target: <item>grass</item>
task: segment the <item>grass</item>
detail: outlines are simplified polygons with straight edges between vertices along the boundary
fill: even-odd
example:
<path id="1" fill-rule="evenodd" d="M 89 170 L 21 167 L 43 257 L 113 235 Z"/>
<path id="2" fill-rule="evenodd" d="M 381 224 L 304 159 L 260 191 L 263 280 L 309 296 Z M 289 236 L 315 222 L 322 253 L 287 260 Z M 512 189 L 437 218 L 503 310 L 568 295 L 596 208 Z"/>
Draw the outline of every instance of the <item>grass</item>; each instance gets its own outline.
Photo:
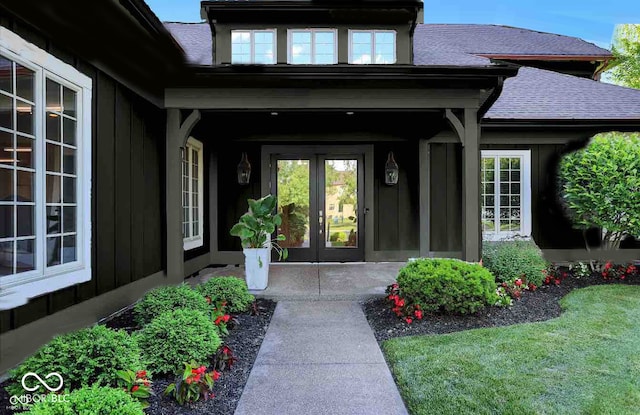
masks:
<path id="1" fill-rule="evenodd" d="M 561 317 L 546 322 L 525 324 L 498 328 L 479 329 L 449 334 L 398 338 L 384 342 L 383 348 L 409 411 L 414 414 L 640 414 L 640 286 L 610 285 L 590 287 L 574 291 L 561 301 L 564 311 Z"/>

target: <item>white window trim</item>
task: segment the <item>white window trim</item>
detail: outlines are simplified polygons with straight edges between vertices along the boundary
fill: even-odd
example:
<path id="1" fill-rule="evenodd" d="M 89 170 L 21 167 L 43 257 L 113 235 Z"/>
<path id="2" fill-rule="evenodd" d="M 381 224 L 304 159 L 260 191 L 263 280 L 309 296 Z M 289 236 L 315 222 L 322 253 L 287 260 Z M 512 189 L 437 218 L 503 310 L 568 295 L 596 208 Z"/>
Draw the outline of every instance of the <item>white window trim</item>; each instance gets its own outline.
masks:
<path id="1" fill-rule="evenodd" d="M 506 232 L 497 230 L 493 232 L 482 231 L 483 236 L 483 240 L 490 241 L 507 240 L 519 238 L 531 238 L 532 224 L 531 197 L 531 150 L 481 150 L 481 158 L 498 157 L 521 157 L 522 161 L 521 178 L 521 220 L 522 232 L 516 232 L 510 231 Z M 496 214 L 496 229 L 499 229 L 499 211 L 500 205 L 498 191 L 499 193 L 499 169 L 496 169 L 495 178 L 496 200 L 495 204 Z"/>
<path id="2" fill-rule="evenodd" d="M 277 64 L 278 60 L 277 51 L 277 47 L 278 43 L 277 38 L 277 29 L 237 29 L 231 30 L 231 64 L 236 65 L 272 65 Z M 255 32 L 269 32 L 273 33 L 273 62 L 266 64 L 259 64 L 255 62 Z M 237 63 L 233 62 L 233 33 L 241 33 L 246 32 L 250 34 L 250 63 Z"/>
<path id="3" fill-rule="evenodd" d="M 90 280 L 92 275 L 91 261 L 91 120 L 92 80 L 71 66 L 5 28 L 0 26 L 0 53 L 10 59 L 35 71 L 35 105 L 37 110 L 35 118 L 36 153 L 35 166 L 36 266 L 37 270 L 0 277 L 0 310 L 11 309 L 24 304 L 31 298 Z M 78 225 L 76 238 L 77 248 L 77 261 L 53 267 L 45 267 L 46 237 L 46 230 L 44 193 L 45 167 L 44 153 L 45 149 L 44 128 L 46 115 L 44 94 L 47 77 L 76 91 L 78 108 L 77 113 L 77 220 Z"/>
<path id="4" fill-rule="evenodd" d="M 192 137 L 189 137 L 187 141 L 187 146 L 184 150 L 194 149 L 197 151 L 198 157 L 198 222 L 198 236 L 192 236 L 183 240 L 183 249 L 186 251 L 194 249 L 203 246 L 204 242 L 204 226 L 203 222 L 204 216 L 204 210 L 203 201 L 204 197 L 203 192 L 203 143 Z M 190 204 L 188 209 L 189 215 L 189 225 L 192 230 L 192 200 L 190 195 L 189 200 Z M 192 192 L 192 178 L 191 173 L 192 171 L 191 164 L 189 161 L 189 196 Z M 191 161 L 190 154 L 188 160 Z M 190 152 L 186 151 L 188 155 Z"/>
<path id="5" fill-rule="evenodd" d="M 397 63 L 397 30 L 378 30 L 356 29 L 348 29 L 348 63 L 353 65 L 352 46 L 352 37 L 353 33 L 372 33 L 372 42 L 371 46 L 372 54 L 372 63 L 362 65 L 391 65 Z M 375 33 L 394 33 L 393 54 L 393 62 L 386 64 L 375 64 Z"/>
<path id="6" fill-rule="evenodd" d="M 329 65 L 338 63 L 338 36 L 337 29 L 329 28 L 308 28 L 304 29 L 287 29 L 287 63 L 292 65 L 292 35 L 295 33 L 311 33 L 311 58 L 312 62 L 308 64 L 294 64 L 297 65 Z M 333 51 L 334 57 L 333 61 L 329 64 L 319 64 L 315 62 L 316 57 L 315 52 L 316 47 L 315 36 L 315 32 L 332 32 L 334 35 Z"/>

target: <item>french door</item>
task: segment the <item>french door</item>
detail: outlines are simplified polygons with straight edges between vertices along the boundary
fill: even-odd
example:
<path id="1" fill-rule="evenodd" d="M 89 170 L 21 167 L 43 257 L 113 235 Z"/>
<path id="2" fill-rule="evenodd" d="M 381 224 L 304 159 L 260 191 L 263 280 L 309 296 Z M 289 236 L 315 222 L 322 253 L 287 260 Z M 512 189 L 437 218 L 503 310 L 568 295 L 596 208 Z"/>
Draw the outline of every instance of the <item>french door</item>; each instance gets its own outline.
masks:
<path id="1" fill-rule="evenodd" d="M 271 154 L 271 192 L 278 197 L 278 210 L 282 215 L 283 221 L 277 232 L 286 236 L 286 241 L 279 243 L 289 249 L 289 261 L 321 262 L 326 261 L 336 261 L 343 262 L 364 260 L 364 247 L 363 184 L 364 170 L 362 154 L 342 154 L 292 153 L 292 154 Z"/>

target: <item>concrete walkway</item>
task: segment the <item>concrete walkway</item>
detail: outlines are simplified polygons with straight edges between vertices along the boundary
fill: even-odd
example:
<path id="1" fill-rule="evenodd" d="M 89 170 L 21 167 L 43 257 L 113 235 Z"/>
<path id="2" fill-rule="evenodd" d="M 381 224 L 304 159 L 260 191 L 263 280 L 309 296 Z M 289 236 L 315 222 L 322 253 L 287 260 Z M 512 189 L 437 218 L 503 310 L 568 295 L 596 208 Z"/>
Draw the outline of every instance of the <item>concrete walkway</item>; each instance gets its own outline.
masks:
<path id="1" fill-rule="evenodd" d="M 235 415 L 340 414 L 379 414 L 390 415 L 407 413 L 404 405 L 371 329 L 358 303 L 351 301 L 279 301 L 247 383 L 236 410 Z"/>

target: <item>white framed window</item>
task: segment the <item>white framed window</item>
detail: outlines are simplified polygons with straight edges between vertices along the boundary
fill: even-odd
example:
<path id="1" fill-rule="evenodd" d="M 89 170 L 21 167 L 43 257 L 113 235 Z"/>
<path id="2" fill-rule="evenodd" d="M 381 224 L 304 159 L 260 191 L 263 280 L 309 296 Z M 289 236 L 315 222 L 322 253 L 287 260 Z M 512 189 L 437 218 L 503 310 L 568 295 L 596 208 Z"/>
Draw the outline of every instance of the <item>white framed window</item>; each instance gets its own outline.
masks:
<path id="1" fill-rule="evenodd" d="M 337 29 L 317 29 L 288 29 L 288 64 L 311 64 L 324 65 L 337 63 Z"/>
<path id="2" fill-rule="evenodd" d="M 231 47 L 232 51 L 231 64 L 274 64 L 277 62 L 276 57 L 276 29 L 266 29 L 264 30 L 231 30 L 232 43 Z"/>
<path id="3" fill-rule="evenodd" d="M 396 32 L 393 30 L 349 30 L 349 64 L 394 64 L 396 61 Z"/>
<path id="4" fill-rule="evenodd" d="M 0 26 L 0 309 L 9 309 L 26 303 L 28 299 L 91 279 L 91 213 L 90 209 L 91 185 L 91 104 L 92 82 L 90 78 L 5 28 Z"/>
<path id="5" fill-rule="evenodd" d="M 531 237 L 531 156 L 529 150 L 486 150 L 481 152 L 481 199 L 483 240 L 497 240 L 508 239 L 516 237 Z"/>
<path id="6" fill-rule="evenodd" d="M 203 246 L 203 233 L 204 229 L 203 222 L 203 147 L 201 142 L 190 136 L 183 151 L 182 176 L 183 210 L 183 225 L 184 251 Z"/>

